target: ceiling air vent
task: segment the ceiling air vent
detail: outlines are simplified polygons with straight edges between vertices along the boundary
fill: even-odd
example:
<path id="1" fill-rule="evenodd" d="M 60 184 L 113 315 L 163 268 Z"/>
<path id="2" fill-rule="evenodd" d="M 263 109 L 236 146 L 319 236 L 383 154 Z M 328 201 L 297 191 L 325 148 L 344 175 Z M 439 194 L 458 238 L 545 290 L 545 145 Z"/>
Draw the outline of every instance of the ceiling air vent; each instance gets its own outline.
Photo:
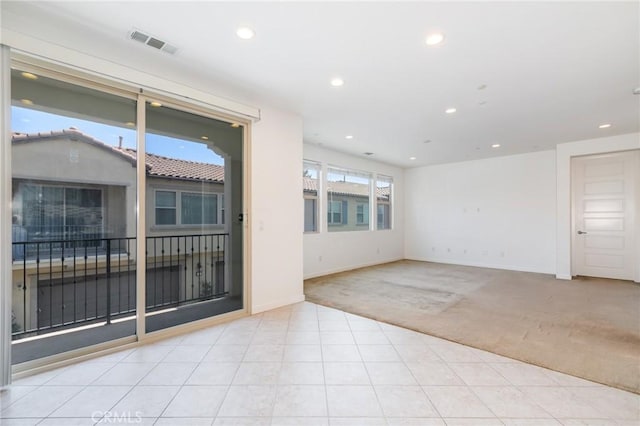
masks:
<path id="1" fill-rule="evenodd" d="M 133 29 L 129 34 L 130 39 L 145 44 L 158 50 L 160 50 L 170 54 L 176 54 L 177 48 L 164 41 L 140 31 L 141 30 Z"/>

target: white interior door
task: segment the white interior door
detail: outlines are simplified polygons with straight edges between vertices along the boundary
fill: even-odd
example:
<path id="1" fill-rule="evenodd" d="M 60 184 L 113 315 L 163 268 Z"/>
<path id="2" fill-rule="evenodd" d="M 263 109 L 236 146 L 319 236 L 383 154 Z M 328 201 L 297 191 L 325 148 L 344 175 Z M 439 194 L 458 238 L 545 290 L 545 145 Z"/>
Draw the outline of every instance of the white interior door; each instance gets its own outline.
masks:
<path id="1" fill-rule="evenodd" d="M 573 275 L 579 275 L 630 280 L 637 279 L 637 270 L 639 261 L 636 226 L 638 228 L 638 196 L 640 172 L 640 150 L 572 158 L 573 227 L 572 247 Z"/>

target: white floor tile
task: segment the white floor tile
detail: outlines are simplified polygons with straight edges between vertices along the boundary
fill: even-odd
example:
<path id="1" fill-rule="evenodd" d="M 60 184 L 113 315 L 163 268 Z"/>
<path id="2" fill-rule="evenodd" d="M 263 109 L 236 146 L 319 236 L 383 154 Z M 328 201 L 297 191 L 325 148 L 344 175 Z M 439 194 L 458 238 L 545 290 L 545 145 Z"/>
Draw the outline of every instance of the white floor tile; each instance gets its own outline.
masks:
<path id="1" fill-rule="evenodd" d="M 151 417 L 155 418 L 161 415 L 173 398 L 179 392 L 180 386 L 136 386 L 113 407 L 109 411 L 119 416 L 126 415 L 130 417 Z"/>
<path id="2" fill-rule="evenodd" d="M 228 327 L 218 339 L 215 345 L 248 345 L 251 341 L 255 332 L 246 330 L 239 330 Z"/>
<path id="3" fill-rule="evenodd" d="M 159 417 L 154 425 L 155 426 L 210 426 L 214 420 L 213 416 L 209 418 L 203 417 L 181 417 Z"/>
<path id="4" fill-rule="evenodd" d="M 322 345 L 334 345 L 355 344 L 352 333 L 349 331 L 321 331 L 320 336 Z"/>
<path id="5" fill-rule="evenodd" d="M 424 386 L 423 389 L 439 413 L 443 417 L 454 417 L 464 418 L 462 417 L 482 418 L 486 417 L 493 418 L 495 416 L 479 398 L 466 386 Z"/>
<path id="6" fill-rule="evenodd" d="M 273 417 L 272 421 L 271 426 L 298 426 L 302 425 L 307 426 L 330 426 L 329 418 L 325 417 Z"/>
<path id="7" fill-rule="evenodd" d="M 181 342 L 181 344 L 186 345 L 213 345 L 217 341 L 224 331 L 226 326 L 220 325 L 193 332 L 188 334 L 184 338 Z"/>
<path id="8" fill-rule="evenodd" d="M 274 403 L 276 395 L 276 386 L 271 385 L 267 386 L 263 385 L 249 385 L 235 386 L 230 387 L 219 411 L 218 416 L 223 417 L 245 417 L 268 416 L 272 415 Z"/>
<path id="9" fill-rule="evenodd" d="M 217 417 L 212 424 L 215 426 L 267 426 L 271 425 L 271 419 L 268 417 Z"/>
<path id="10" fill-rule="evenodd" d="M 399 418 L 387 418 L 387 422 L 389 426 L 446 426 L 444 420 L 437 418 L 414 418 L 403 417 Z"/>
<path id="11" fill-rule="evenodd" d="M 322 358 L 324 362 L 361 362 L 362 358 L 358 349 L 356 345 L 321 345 L 322 353 Z"/>
<path id="12" fill-rule="evenodd" d="M 389 344 L 391 343 L 387 337 L 383 332 L 379 331 L 352 331 L 355 340 L 358 345 L 377 344 Z"/>
<path id="13" fill-rule="evenodd" d="M 182 345 L 175 348 L 169 353 L 166 356 L 162 361 L 164 363 L 196 363 L 201 361 L 209 351 L 211 347 L 210 345 Z"/>
<path id="14" fill-rule="evenodd" d="M 371 362 L 365 364 L 369 376 L 373 385 L 418 385 L 416 380 L 404 363 L 394 362 Z"/>
<path id="15" fill-rule="evenodd" d="M 450 385 L 452 386 L 465 384 L 460 377 L 455 374 L 448 365 L 442 362 L 437 362 L 433 363 L 407 363 L 407 366 L 410 370 L 420 385 L 430 386 L 431 385 Z"/>
<path id="16" fill-rule="evenodd" d="M 0 391 L 0 411 L 1 411 L 17 401 L 29 393 L 39 388 L 36 386 L 29 386 L 13 385 Z"/>
<path id="17" fill-rule="evenodd" d="M 302 344 L 296 344 L 294 345 L 286 345 L 284 351 L 283 362 L 322 362 L 322 351 L 320 345 Z"/>
<path id="18" fill-rule="evenodd" d="M 519 389 L 527 396 L 529 400 L 535 403 L 555 418 L 593 419 L 601 417 L 599 411 L 589 404 L 580 399 L 572 392 L 571 388 L 535 386 L 537 387 L 519 387 Z"/>
<path id="19" fill-rule="evenodd" d="M 200 362 L 207 363 L 241 362 L 248 348 L 248 345 L 214 345 Z"/>
<path id="20" fill-rule="evenodd" d="M 332 417 L 330 420 L 330 425 L 333 426 L 386 426 L 388 423 L 384 417 L 355 417 L 351 418 L 347 417 L 341 418 Z"/>
<path id="21" fill-rule="evenodd" d="M 19 418 L 21 419 L 16 418 L 8 419 L 0 418 L 0 425 L 5 426 L 33 426 L 45 423 L 41 423 L 49 419 L 33 418 Z M 62 426 L 64 425 L 59 425 Z"/>
<path id="22" fill-rule="evenodd" d="M 43 386 L 27 394 L 9 406 L 0 413 L 0 417 L 5 418 L 46 417 L 54 411 L 58 409 L 84 388 L 80 386 Z"/>
<path id="23" fill-rule="evenodd" d="M 92 383 L 90 384 L 99 386 L 108 385 L 135 385 L 157 365 L 156 363 L 121 363 L 106 372 Z"/>
<path id="24" fill-rule="evenodd" d="M 341 362 L 337 363 L 331 362 L 324 362 L 324 370 L 326 383 L 332 385 L 370 385 L 371 383 L 366 369 L 364 363 L 350 362 Z"/>
<path id="25" fill-rule="evenodd" d="M 319 362 L 296 362 L 292 363 L 283 363 L 280 371 L 278 383 L 282 385 L 323 385 L 325 382 L 324 377 L 323 364 Z"/>
<path id="26" fill-rule="evenodd" d="M 286 386 L 278 386 L 277 397 L 273 412 L 273 415 L 278 417 L 327 416 L 327 407 L 325 387 L 317 385 L 290 385 Z"/>
<path id="27" fill-rule="evenodd" d="M 277 344 L 282 345 L 286 343 L 286 338 L 287 334 L 286 329 L 282 331 L 266 331 L 258 330 L 254 335 L 251 342 L 251 345 L 264 345 Z"/>
<path id="28" fill-rule="evenodd" d="M 551 416 L 538 405 L 516 388 L 511 386 L 481 386 L 471 388 L 484 403 L 497 417 L 514 418 L 547 418 Z"/>
<path id="29" fill-rule="evenodd" d="M 232 383 L 235 385 L 264 385 L 277 384 L 281 367 L 281 363 L 258 363 L 246 362 L 241 364 L 240 365 Z"/>
<path id="30" fill-rule="evenodd" d="M 351 331 L 349 324 L 345 318 L 340 320 L 319 320 L 319 328 L 320 332 L 335 331 Z"/>
<path id="31" fill-rule="evenodd" d="M 73 417 L 90 418 L 95 417 L 97 413 L 103 413 L 107 412 L 121 399 L 131 390 L 131 386 L 90 386 L 85 388 L 73 397 L 50 415 L 50 417 Z"/>
<path id="32" fill-rule="evenodd" d="M 400 362 L 401 360 L 393 345 L 388 345 L 359 345 L 358 348 L 363 360 L 366 362 Z"/>
<path id="33" fill-rule="evenodd" d="M 228 385 L 232 383 L 240 364 L 238 363 L 200 363 L 194 370 L 186 382 L 187 385 Z"/>
<path id="34" fill-rule="evenodd" d="M 162 385 L 166 386 L 175 385 L 181 385 L 185 383 L 198 364 L 194 363 L 160 363 L 153 368 L 139 383 L 141 385 Z"/>
<path id="35" fill-rule="evenodd" d="M 415 363 L 438 362 L 442 362 L 442 359 L 426 345 L 406 345 L 394 345 L 396 351 L 405 363 Z"/>
<path id="36" fill-rule="evenodd" d="M 317 319 L 311 319 L 293 320 L 295 314 L 290 322 L 288 330 L 289 332 L 294 331 L 312 331 L 319 332 L 319 324 Z"/>
<path id="37" fill-rule="evenodd" d="M 487 364 L 479 363 L 450 363 L 449 366 L 468 386 L 505 386 L 510 385 L 508 381 L 496 371 Z"/>
<path id="38" fill-rule="evenodd" d="M 500 373 L 504 377 L 514 386 L 552 386 L 557 383 L 552 379 L 547 370 L 533 365 L 518 362 L 516 363 L 491 363 L 489 364 L 492 368 Z"/>
<path id="39" fill-rule="evenodd" d="M 505 426 L 563 426 L 558 420 L 548 418 L 542 419 L 529 419 L 507 418 L 503 418 L 499 419 L 504 423 Z"/>
<path id="40" fill-rule="evenodd" d="M 445 418 L 444 420 L 447 426 L 505 426 L 499 419 L 473 418 Z"/>
<path id="41" fill-rule="evenodd" d="M 160 362 L 167 354 L 173 350 L 173 346 L 154 344 L 148 344 L 135 349 L 127 357 L 122 360 L 123 363 L 139 363 Z"/>
<path id="42" fill-rule="evenodd" d="M 320 337 L 320 333 L 317 331 L 289 331 L 286 336 L 285 343 L 288 345 L 321 345 Z"/>
<path id="43" fill-rule="evenodd" d="M 375 391 L 385 416 L 390 417 L 440 417 L 420 386 L 375 386 Z"/>
<path id="44" fill-rule="evenodd" d="M 430 347 L 444 362 L 451 363 L 465 363 L 484 362 L 471 350 L 472 349 L 459 344 L 446 341 L 435 345 L 430 345 Z"/>
<path id="45" fill-rule="evenodd" d="M 266 344 L 262 345 L 250 345 L 244 357 L 243 362 L 281 362 L 283 358 L 284 350 L 284 345 L 280 344 Z"/>
<path id="46" fill-rule="evenodd" d="M 211 417 L 212 420 L 216 415 L 219 408 L 227 393 L 228 386 L 183 386 L 162 414 L 162 417 Z"/>
<path id="47" fill-rule="evenodd" d="M 372 386 L 330 385 L 326 386 L 328 408 L 330 417 L 382 417 L 382 411 Z"/>

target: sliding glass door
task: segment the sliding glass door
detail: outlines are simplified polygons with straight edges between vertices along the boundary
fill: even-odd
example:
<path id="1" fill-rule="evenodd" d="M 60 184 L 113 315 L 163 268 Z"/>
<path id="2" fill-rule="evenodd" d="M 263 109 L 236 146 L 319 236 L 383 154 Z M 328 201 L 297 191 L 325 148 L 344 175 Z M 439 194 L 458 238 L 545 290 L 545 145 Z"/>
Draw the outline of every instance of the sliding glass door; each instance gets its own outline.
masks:
<path id="1" fill-rule="evenodd" d="M 103 91 L 43 75 L 34 70 L 17 68 L 11 71 L 12 106 L 11 110 L 12 206 L 12 363 L 17 364 L 135 335 L 136 299 L 135 273 L 138 263 L 136 255 L 136 160 L 128 153 L 136 148 L 136 99 L 122 94 Z"/>
<path id="2" fill-rule="evenodd" d="M 16 64 L 11 71 L 11 198 L 12 220 L 10 241 L 4 242 L 11 251 L 11 305 L 12 363 L 21 369 L 129 342 L 150 333 L 244 308 L 243 245 L 243 186 L 244 125 L 214 118 L 205 110 L 190 110 L 187 104 L 164 105 L 133 88 L 122 89 L 45 70 L 29 64 Z"/>
<path id="3" fill-rule="evenodd" d="M 150 332 L 236 310 L 243 308 L 242 250 L 243 238 L 242 216 L 243 130 L 241 126 L 169 107 L 155 101 L 147 101 L 146 106 L 146 165 L 146 331 Z"/>

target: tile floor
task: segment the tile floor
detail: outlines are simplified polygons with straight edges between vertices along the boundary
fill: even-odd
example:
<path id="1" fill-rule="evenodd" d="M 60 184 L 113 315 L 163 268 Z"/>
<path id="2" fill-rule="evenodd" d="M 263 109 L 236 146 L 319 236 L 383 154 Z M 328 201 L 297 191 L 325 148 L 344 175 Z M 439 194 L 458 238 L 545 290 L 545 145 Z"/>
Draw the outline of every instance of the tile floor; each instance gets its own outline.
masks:
<path id="1" fill-rule="evenodd" d="M 178 426 L 221 425 L 372 425 L 474 425 L 536 426 L 541 425 L 640 425 L 640 396 L 586 381 L 411 331 L 305 302 L 221 325 L 22 379 L 0 393 L 0 425 L 63 425 L 122 424 Z"/>

